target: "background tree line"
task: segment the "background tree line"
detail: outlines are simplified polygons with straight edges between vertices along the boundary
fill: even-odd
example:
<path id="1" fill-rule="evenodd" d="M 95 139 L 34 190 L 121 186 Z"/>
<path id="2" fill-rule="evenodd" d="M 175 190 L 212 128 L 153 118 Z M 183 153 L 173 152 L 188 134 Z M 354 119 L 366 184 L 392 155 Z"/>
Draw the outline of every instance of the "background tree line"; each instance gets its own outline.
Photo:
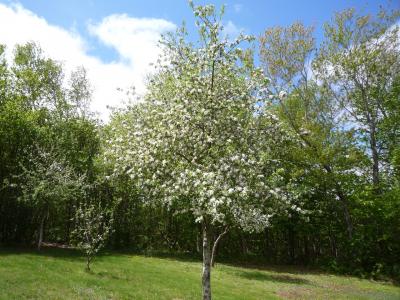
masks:
<path id="1" fill-rule="evenodd" d="M 268 143 L 273 137 L 258 135 L 254 138 L 270 159 L 265 161 L 265 175 L 271 185 L 278 179 L 291 204 L 279 210 L 269 219 L 269 226 L 260 232 L 247 233 L 240 227 L 231 227 L 218 244 L 218 257 L 222 259 L 323 266 L 336 271 L 363 274 L 400 276 L 400 50 L 397 12 L 381 12 L 375 16 L 363 16 L 350 9 L 335 15 L 332 21 L 325 25 L 324 41 L 316 46 L 312 28 L 296 23 L 288 27 L 268 28 L 250 48 L 233 53 L 241 63 L 240 71 L 244 77 L 261 68 L 263 78 L 267 78 L 264 89 L 251 92 L 266 100 L 268 110 L 290 138 Z M 119 163 L 108 158 L 107 152 L 117 145 L 124 144 L 135 118 L 142 118 L 134 106 L 115 111 L 109 124 L 102 124 L 89 110 L 91 90 L 84 68 L 79 68 L 71 74 L 64 74 L 62 64 L 44 56 L 38 45 L 31 43 L 15 47 L 13 61 L 6 61 L 4 46 L 0 47 L 0 244 L 35 244 L 40 248 L 42 241 L 72 244 L 77 226 L 77 212 L 82 215 L 82 207 L 96 207 L 105 211 L 112 210 L 113 230 L 107 244 L 111 249 L 128 249 L 141 252 L 161 251 L 198 254 L 202 252 L 202 229 L 191 212 L 182 213 L 181 207 L 148 204 L 145 193 L 133 183 L 127 168 L 115 173 Z M 181 91 L 169 76 L 159 71 L 149 83 L 149 95 L 156 97 L 176 97 Z M 190 50 L 178 36 L 167 40 L 171 49 Z M 209 232 L 212 241 L 227 229 L 218 222 Z M 243 82 L 232 76 L 231 81 L 238 96 L 245 87 Z M 188 71 L 184 60 L 177 59 L 179 70 Z M 200 17 L 210 17 L 209 11 L 199 11 Z M 231 97 L 221 89 L 220 96 Z M 189 56 L 182 52 L 185 59 L 196 59 Z M 253 61 L 258 54 L 259 66 Z"/>

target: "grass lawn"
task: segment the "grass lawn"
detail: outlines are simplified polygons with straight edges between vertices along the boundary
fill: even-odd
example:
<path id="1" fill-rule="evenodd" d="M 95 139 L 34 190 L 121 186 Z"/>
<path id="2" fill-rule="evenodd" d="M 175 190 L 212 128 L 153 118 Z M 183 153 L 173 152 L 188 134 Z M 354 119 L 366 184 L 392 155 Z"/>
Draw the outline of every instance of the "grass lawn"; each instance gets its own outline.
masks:
<path id="1" fill-rule="evenodd" d="M 45 249 L 40 253 L 33 251 L 0 249 L 0 299 L 201 299 L 201 263 L 197 261 L 150 257 L 114 253 L 97 257 L 94 261 L 91 272 L 84 271 L 84 259 L 77 251 L 62 249 Z M 400 299 L 400 287 L 387 283 L 377 282 L 350 277 L 316 273 L 284 268 L 280 269 L 274 268 L 262 270 L 237 267 L 220 264 L 212 271 L 212 286 L 214 299 L 347 299 Z"/>

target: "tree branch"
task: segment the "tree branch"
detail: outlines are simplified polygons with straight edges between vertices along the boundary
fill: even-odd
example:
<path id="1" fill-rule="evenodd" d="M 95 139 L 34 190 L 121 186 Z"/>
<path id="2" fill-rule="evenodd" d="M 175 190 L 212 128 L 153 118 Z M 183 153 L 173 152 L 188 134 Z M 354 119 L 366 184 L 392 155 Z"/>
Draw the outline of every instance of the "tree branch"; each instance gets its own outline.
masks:
<path id="1" fill-rule="evenodd" d="M 229 229 L 229 225 L 227 226 L 226 226 L 224 231 L 220 234 L 219 235 L 215 241 L 212 249 L 211 264 L 212 267 L 216 266 L 215 265 L 216 250 L 219 242 L 224 235 L 226 235 Z"/>

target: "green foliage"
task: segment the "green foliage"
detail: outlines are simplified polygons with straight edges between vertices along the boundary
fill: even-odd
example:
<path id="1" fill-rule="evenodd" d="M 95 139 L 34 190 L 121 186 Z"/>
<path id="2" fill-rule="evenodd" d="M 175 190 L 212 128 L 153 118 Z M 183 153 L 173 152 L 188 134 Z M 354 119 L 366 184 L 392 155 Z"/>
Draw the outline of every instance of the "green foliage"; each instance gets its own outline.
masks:
<path id="1" fill-rule="evenodd" d="M 398 16 L 397 12 L 390 14 L 382 12 L 377 16 L 359 16 L 351 9 L 337 14 L 332 22 L 326 25 L 325 39 L 320 47 L 315 47 L 311 29 L 297 23 L 286 28 L 277 27 L 267 30 L 260 38 L 261 45 L 260 56 L 265 74 L 271 78 L 270 89 L 278 116 L 296 135 L 301 142 L 292 144 L 280 154 L 289 161 L 285 169 L 287 177 L 296 181 L 295 188 L 303 190 L 302 203 L 309 213 L 307 223 L 292 219 L 278 218 L 270 234 L 282 235 L 278 231 L 287 231 L 289 261 L 296 261 L 296 253 L 299 260 L 313 260 L 318 263 L 326 264 L 336 270 L 366 274 L 395 273 L 398 262 L 398 242 L 396 231 L 398 225 L 392 215 L 398 215 L 398 181 L 395 174 L 398 143 L 398 117 L 396 105 L 399 99 L 398 94 L 399 47 L 398 28 L 392 25 Z"/>
<path id="2" fill-rule="evenodd" d="M 22 194 L 20 198 L 21 201 L 32 202 L 31 206 L 41 208 L 44 206 L 49 207 L 52 202 L 65 200 L 69 197 L 78 197 L 80 189 L 81 191 L 84 178 L 79 177 L 74 173 L 73 169 L 64 162 L 58 159 L 50 152 L 46 152 L 39 148 L 38 148 L 28 160 L 29 164 L 29 169 L 22 165 L 23 172 L 16 176 L 21 185 Z"/>
<path id="3" fill-rule="evenodd" d="M 0 155 L 1 213 L 0 224 L 3 229 L 0 233 L 0 242 L 21 241 L 31 242 L 35 237 L 41 236 L 43 231 L 51 239 L 68 241 L 74 202 L 77 201 L 77 192 L 86 182 L 95 179 L 94 166 L 95 155 L 99 150 L 99 139 L 96 121 L 84 111 L 90 96 L 84 70 L 79 70 L 73 74 L 69 84 L 65 84 L 63 71 L 60 64 L 44 56 L 39 47 L 32 43 L 15 47 L 13 63 L 7 64 L 3 58 L 4 47 L 1 48 L 0 83 L 1 98 L 0 105 Z M 71 189 L 70 185 L 74 181 L 76 189 Z M 37 232 L 31 228 L 39 228 Z"/>

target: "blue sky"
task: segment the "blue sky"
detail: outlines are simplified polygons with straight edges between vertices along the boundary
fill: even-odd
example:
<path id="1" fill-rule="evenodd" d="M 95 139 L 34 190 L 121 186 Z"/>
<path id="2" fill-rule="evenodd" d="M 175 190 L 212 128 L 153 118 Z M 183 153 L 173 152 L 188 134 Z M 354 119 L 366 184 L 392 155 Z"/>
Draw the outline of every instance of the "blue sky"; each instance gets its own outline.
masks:
<path id="1" fill-rule="evenodd" d="M 64 62 L 68 71 L 79 65 L 84 65 L 89 71 L 94 90 L 94 108 L 104 116 L 108 115 L 105 105 L 115 105 L 122 96 L 116 94 L 116 88 L 135 84 L 140 92 L 144 91 L 144 84 L 140 82 L 146 73 L 148 64 L 158 53 L 154 46 L 160 34 L 179 26 L 185 19 L 189 32 L 193 32 L 194 17 L 186 0 L 163 1 L 147 0 L 118 0 L 112 1 L 78 0 L 60 1 L 32 0 L 18 1 L 0 0 L 0 43 L 5 44 L 11 49 L 16 44 L 31 40 L 39 42 L 46 54 Z M 321 40 L 323 23 L 330 20 L 335 12 L 352 7 L 364 13 L 376 13 L 380 6 L 393 9 L 400 9 L 400 0 L 387 1 L 369 0 L 296 0 L 212 1 L 195 1 L 196 4 L 212 3 L 218 6 L 226 4 L 225 24 L 233 35 L 241 30 L 248 34 L 259 35 L 265 28 L 278 25 L 284 26 L 300 20 L 307 25 L 315 25 L 317 41 Z"/>
<path id="2" fill-rule="evenodd" d="M 301 21 L 308 25 L 315 25 L 318 39 L 322 37 L 322 26 L 324 22 L 329 21 L 335 12 L 351 7 L 366 13 L 375 13 L 380 7 L 400 9 L 400 2 L 396 0 L 392 1 L 371 0 L 275 0 L 223 1 L 195 1 L 196 4 L 204 4 L 211 3 L 217 6 L 226 5 L 226 12 L 225 19 L 234 23 L 238 29 L 244 29 L 246 33 L 258 35 L 267 27 L 279 25 L 288 25 L 296 21 Z M 172 22 L 178 25 L 185 19 L 189 27 L 193 24 L 194 18 L 186 0 L 172 0 L 168 1 L 156 0 L 119 0 L 115 1 L 77 0 L 62 1 L 40 0 L 19 1 L 24 7 L 45 18 L 49 23 L 59 25 L 65 28 L 74 28 L 89 39 L 91 35 L 87 35 L 86 27 L 89 20 L 98 21 L 109 15 L 126 13 L 130 16 L 138 18 L 161 18 Z M 118 54 L 111 50 L 97 45 L 92 51 L 105 59 L 115 59 Z M 15 1 L 0 1 L 4 3 L 15 3 Z M 96 39 L 91 42 L 96 43 Z"/>

